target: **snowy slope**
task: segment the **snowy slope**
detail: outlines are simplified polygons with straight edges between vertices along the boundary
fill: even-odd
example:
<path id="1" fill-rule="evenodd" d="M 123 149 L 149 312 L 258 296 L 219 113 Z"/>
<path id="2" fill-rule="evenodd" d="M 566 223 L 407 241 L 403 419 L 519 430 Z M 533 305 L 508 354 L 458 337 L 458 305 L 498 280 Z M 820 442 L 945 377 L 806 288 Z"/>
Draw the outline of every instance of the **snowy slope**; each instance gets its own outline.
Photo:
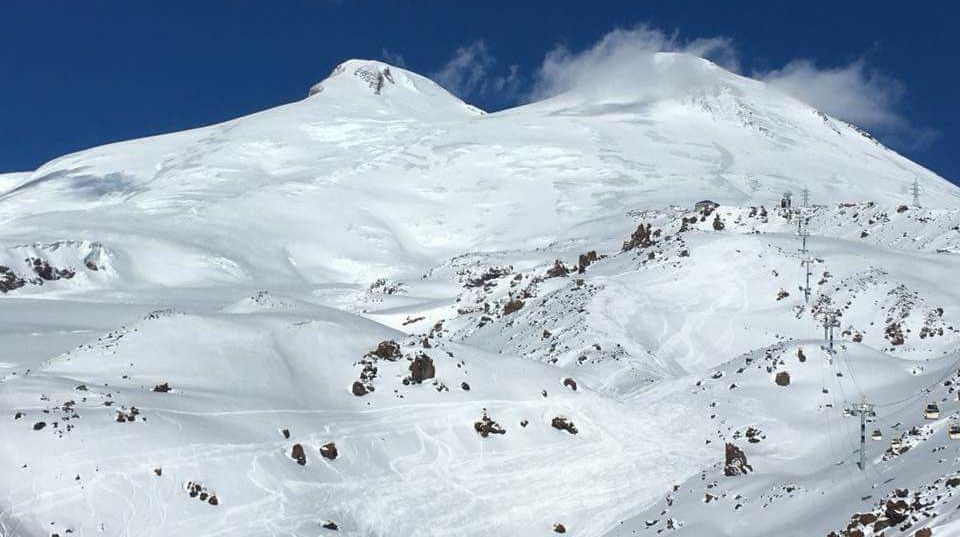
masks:
<path id="1" fill-rule="evenodd" d="M 945 434 L 959 411 L 955 386 L 960 355 L 960 294 L 950 284 L 960 272 L 960 189 L 860 132 L 762 84 L 685 54 L 657 54 L 653 79 L 576 91 L 489 115 L 463 102 L 422 76 L 377 61 L 348 60 L 298 102 L 205 128 L 104 146 L 61 157 L 32 172 L 0 175 L 0 507 L 0 536 L 82 535 L 548 535 L 560 528 L 573 535 L 816 535 L 847 530 L 853 514 L 876 513 L 852 528 L 908 536 L 927 525 L 938 535 L 956 533 L 954 478 L 960 445 Z M 863 396 L 875 403 L 882 441 L 870 441 L 863 473 L 855 465 L 860 422 L 842 411 Z M 745 475 L 723 475 L 726 442 L 741 448 L 751 468 Z M 830 310 L 840 311 L 835 356 L 825 353 L 823 319 Z M 776 209 L 783 191 L 793 191 L 795 205 L 805 187 L 812 203 L 801 212 Z M 810 301 L 803 297 L 804 259 L 811 256 Z M 922 188 L 922 208 L 908 206 L 913 180 Z M 922 405 L 939 401 L 941 417 L 924 420 Z M 810 234 L 805 255 L 796 236 L 799 219 Z M 707 197 L 722 204 L 715 211 L 692 208 Z M 896 505 L 898 490 L 908 489 L 909 506 Z"/>

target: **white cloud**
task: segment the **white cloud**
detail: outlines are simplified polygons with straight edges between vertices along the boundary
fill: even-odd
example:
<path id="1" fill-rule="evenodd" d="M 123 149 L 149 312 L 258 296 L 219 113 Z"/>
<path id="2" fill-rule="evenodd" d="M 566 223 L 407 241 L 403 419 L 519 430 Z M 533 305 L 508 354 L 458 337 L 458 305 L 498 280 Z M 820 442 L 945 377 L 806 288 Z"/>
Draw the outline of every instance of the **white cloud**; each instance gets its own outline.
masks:
<path id="1" fill-rule="evenodd" d="M 406 65 L 404 58 L 402 54 L 394 52 L 382 46 L 381 53 L 382 57 L 386 62 L 398 67 L 405 67 Z"/>
<path id="2" fill-rule="evenodd" d="M 678 94 L 709 82 L 704 64 L 695 62 L 664 62 L 656 60 L 656 53 L 665 51 L 682 52 L 709 59 L 732 70 L 737 70 L 739 64 L 737 52 L 728 38 L 720 37 L 683 41 L 677 33 L 670 34 L 644 25 L 629 30 L 621 29 L 613 30 L 587 49 L 573 53 L 561 44 L 548 52 L 537 73 L 537 77 L 530 92 L 530 97 L 535 100 L 574 90 L 586 94 L 597 93 L 609 98 L 625 97 L 635 100 L 654 99 Z M 664 76 L 666 70 L 670 76 Z"/>
<path id="3" fill-rule="evenodd" d="M 905 94 L 905 86 L 899 81 L 867 68 L 863 59 L 842 67 L 822 68 L 807 60 L 794 60 L 782 68 L 755 75 L 761 80 L 829 114 L 866 128 L 884 130 L 899 129 L 906 126 L 906 120 L 895 111 L 895 106 Z"/>
<path id="4" fill-rule="evenodd" d="M 510 65 L 503 71 L 483 40 L 477 40 L 469 45 L 458 48 L 447 63 L 431 76 L 438 84 L 462 98 L 484 95 L 495 92 L 508 96 L 516 93 L 522 79 L 517 65 Z"/>
<path id="5" fill-rule="evenodd" d="M 708 59 L 730 71 L 740 72 L 740 56 L 732 40 L 722 36 L 689 40 L 681 38 L 678 32 L 668 33 L 645 25 L 633 28 L 613 30 L 585 49 L 575 52 L 560 44 L 547 53 L 534 78 L 527 96 L 529 100 L 538 100 L 570 91 L 586 96 L 595 95 L 609 100 L 622 98 L 637 101 L 674 97 L 715 83 L 715 79 L 701 63 L 680 61 L 656 61 L 656 52 L 680 52 Z M 940 135 L 936 130 L 912 125 L 900 111 L 899 105 L 906 92 L 905 84 L 868 66 L 867 61 L 862 59 L 846 65 L 837 67 L 821 67 L 807 60 L 795 60 L 778 69 L 752 75 L 830 115 L 876 132 L 895 145 L 921 148 L 933 142 Z"/>

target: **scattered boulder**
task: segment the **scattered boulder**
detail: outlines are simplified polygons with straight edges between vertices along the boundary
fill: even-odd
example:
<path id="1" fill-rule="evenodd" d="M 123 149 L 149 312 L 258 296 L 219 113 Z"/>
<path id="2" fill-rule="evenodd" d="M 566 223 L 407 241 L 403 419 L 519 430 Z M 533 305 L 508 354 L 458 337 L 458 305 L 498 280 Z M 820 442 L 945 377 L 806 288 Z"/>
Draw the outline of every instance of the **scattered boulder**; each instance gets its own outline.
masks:
<path id="1" fill-rule="evenodd" d="M 485 409 L 484 409 L 483 414 L 480 420 L 474 423 L 474 429 L 481 437 L 485 438 L 492 434 L 505 434 L 506 430 L 498 423 L 489 417 Z"/>
<path id="2" fill-rule="evenodd" d="M 410 383 L 419 384 L 428 379 L 434 378 L 436 371 L 432 358 L 423 353 L 419 353 L 412 361 L 409 367 L 410 374 L 405 383 Z"/>
<path id="3" fill-rule="evenodd" d="M 363 383 L 359 381 L 355 381 L 352 386 L 351 390 L 354 395 L 360 397 L 370 392 Z"/>
<path id="4" fill-rule="evenodd" d="M 136 421 L 136 418 L 140 413 L 139 409 L 135 406 L 131 406 L 129 410 L 125 412 L 124 410 L 117 410 L 115 421 L 119 423 L 132 423 Z"/>
<path id="5" fill-rule="evenodd" d="M 334 442 L 330 442 L 325 444 L 320 447 L 320 454 L 325 458 L 332 460 L 336 459 L 338 456 L 338 450 Z"/>
<path id="6" fill-rule="evenodd" d="M 781 288 L 778 292 L 776 297 L 777 301 L 779 301 L 789 296 L 789 292 Z"/>
<path id="7" fill-rule="evenodd" d="M 637 248 L 645 248 L 650 246 L 654 243 L 653 238 L 654 234 L 651 230 L 651 224 L 647 223 L 648 224 L 641 223 L 631 236 L 629 240 L 625 241 L 622 247 L 622 251 L 628 251 Z"/>
<path id="8" fill-rule="evenodd" d="M 339 531 L 339 525 L 332 521 L 326 521 L 321 527 L 325 529 L 335 531 Z"/>
<path id="9" fill-rule="evenodd" d="M 547 274 L 546 272 L 547 278 L 564 277 L 569 274 L 569 269 L 565 266 L 561 260 L 557 259 L 554 264 L 552 268 L 548 269 Z"/>
<path id="10" fill-rule="evenodd" d="M 779 386 L 789 386 L 791 380 L 789 372 L 781 371 L 776 374 L 775 383 Z"/>
<path id="11" fill-rule="evenodd" d="M 470 391 L 471 387 L 470 386 L 467 382 L 462 382 L 461 385 L 461 389 L 465 391 Z"/>
<path id="12" fill-rule="evenodd" d="M 391 340 L 386 340 L 379 343 L 376 349 L 369 353 L 377 357 L 392 361 L 399 359 L 402 355 L 399 344 Z"/>
<path id="13" fill-rule="evenodd" d="M 513 313 L 521 309 L 524 305 L 524 301 L 519 299 L 515 299 L 509 301 L 504 307 L 503 314 L 508 315 Z"/>
<path id="14" fill-rule="evenodd" d="M 746 454 L 738 447 L 731 443 L 725 443 L 725 452 L 724 475 L 729 477 L 745 475 L 754 469 L 748 464 Z"/>
<path id="15" fill-rule="evenodd" d="M 553 527 L 553 532 L 561 534 L 566 533 L 566 529 L 563 523 L 556 522 Z"/>
<path id="16" fill-rule="evenodd" d="M 301 444 L 297 443 L 292 447 L 291 456 L 299 465 L 304 466 L 307 464 L 304 448 Z"/>
<path id="17" fill-rule="evenodd" d="M 569 377 L 568 377 L 563 380 L 563 385 L 569 388 L 574 391 L 578 391 L 578 386 L 575 380 Z"/>
<path id="18" fill-rule="evenodd" d="M 281 432 L 282 436 L 283 434 L 284 439 L 289 439 L 291 435 L 289 429 L 282 429 Z"/>
<path id="19" fill-rule="evenodd" d="M 886 337 L 892 345 L 897 346 L 903 345 L 905 341 L 905 337 L 900 323 L 896 322 L 891 322 L 887 327 L 885 331 Z"/>
<path id="20" fill-rule="evenodd" d="M 587 267 L 598 259 L 596 251 L 591 251 L 580 255 L 578 261 L 578 273 L 584 273 Z"/>
<path id="21" fill-rule="evenodd" d="M 36 422 L 33 426 L 33 430 L 38 431 L 44 429 L 46 426 L 46 422 L 42 421 L 38 421 L 40 422 Z"/>
<path id="22" fill-rule="evenodd" d="M 168 383 L 164 381 L 164 383 L 156 385 L 153 389 L 152 391 L 155 392 L 164 393 L 168 393 L 171 389 Z"/>
<path id="23" fill-rule="evenodd" d="M 553 418 L 551 422 L 551 426 L 556 429 L 560 430 L 564 430 L 571 434 L 578 434 L 578 430 L 573 422 L 568 420 L 567 418 L 558 416 Z"/>
<path id="24" fill-rule="evenodd" d="M 0 293 L 6 293 L 10 291 L 18 289 L 26 285 L 26 281 L 19 276 L 11 269 L 5 266 L 0 266 Z"/>
<path id="25" fill-rule="evenodd" d="M 161 477 L 162 475 L 162 468 L 160 467 L 155 467 L 153 470 L 153 472 L 156 476 Z"/>
<path id="26" fill-rule="evenodd" d="M 719 231 L 724 229 L 725 228 L 725 224 L 724 223 L 721 219 L 719 213 L 717 213 L 712 223 L 712 226 L 714 230 Z"/>
<path id="27" fill-rule="evenodd" d="M 802 348 L 798 348 L 797 351 L 797 356 L 798 360 L 802 363 L 806 361 L 806 357 Z"/>
<path id="28" fill-rule="evenodd" d="M 50 265 L 48 261 L 40 258 L 27 258 L 26 261 L 41 280 L 52 281 L 62 279 L 69 279 L 75 276 L 75 271 L 66 268 L 62 269 L 58 269 Z"/>

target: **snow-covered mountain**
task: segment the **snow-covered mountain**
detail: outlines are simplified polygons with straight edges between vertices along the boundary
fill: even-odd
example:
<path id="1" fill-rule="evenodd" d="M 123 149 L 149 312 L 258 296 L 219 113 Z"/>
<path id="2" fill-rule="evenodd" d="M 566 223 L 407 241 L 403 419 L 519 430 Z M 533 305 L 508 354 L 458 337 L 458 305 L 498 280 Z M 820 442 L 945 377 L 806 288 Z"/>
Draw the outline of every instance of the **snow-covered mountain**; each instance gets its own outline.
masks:
<path id="1" fill-rule="evenodd" d="M 665 52 L 651 57 L 653 77 L 622 76 L 521 107 L 489 114 L 465 103 L 425 77 L 381 62 L 349 59 L 311 89 L 304 100 L 201 129 L 108 145 L 60 157 L 34 172 L 0 175 L 0 421 L 0 535 L 319 535 L 544 535 L 561 530 L 574 535 L 771 535 L 956 533 L 959 443 L 946 435 L 960 407 L 955 391 L 960 353 L 960 295 L 950 283 L 960 274 L 960 189 L 850 126 L 771 88 L 693 56 Z M 856 465 L 860 422 L 843 411 L 863 398 L 876 405 L 863 472 Z M 838 311 L 836 353 L 826 353 L 823 322 Z M 941 415 L 925 420 L 922 406 L 937 402 Z M 910 204 L 913 181 L 920 187 L 922 208 Z M 786 191 L 792 192 L 792 210 L 780 207 Z M 810 233 L 802 253 L 797 229 Z M 810 266 L 810 297 L 802 292 Z"/>

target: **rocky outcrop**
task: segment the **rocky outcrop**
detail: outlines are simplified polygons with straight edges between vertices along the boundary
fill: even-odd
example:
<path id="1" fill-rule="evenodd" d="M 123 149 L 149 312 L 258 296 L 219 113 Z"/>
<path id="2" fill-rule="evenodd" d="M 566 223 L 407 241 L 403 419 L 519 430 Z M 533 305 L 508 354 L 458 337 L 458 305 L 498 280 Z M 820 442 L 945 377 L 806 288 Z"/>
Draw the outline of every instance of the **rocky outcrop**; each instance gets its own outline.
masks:
<path id="1" fill-rule="evenodd" d="M 433 360 L 427 354 L 420 353 L 412 360 L 409 367 L 410 375 L 404 380 L 404 384 L 419 384 L 428 379 L 434 378 L 436 371 Z"/>
<path id="2" fill-rule="evenodd" d="M 725 450 L 724 475 L 729 477 L 745 475 L 754 469 L 748 464 L 746 454 L 738 447 L 731 443 L 725 443 Z"/>
<path id="3" fill-rule="evenodd" d="M 655 235 L 659 235 L 660 231 L 656 230 L 655 232 L 651 230 L 651 224 L 645 224 L 641 223 L 628 240 L 623 243 L 622 251 L 628 251 L 637 248 L 645 248 L 651 246 L 654 242 Z"/>
<path id="4" fill-rule="evenodd" d="M 481 437 L 485 438 L 492 434 L 505 434 L 506 430 L 498 423 L 488 416 L 486 410 L 484 410 L 481 419 L 474 423 L 474 429 Z"/>
<path id="5" fill-rule="evenodd" d="M 596 251 L 590 251 L 580 255 L 578 259 L 578 268 L 577 266 L 578 273 L 584 273 L 587 267 L 599 259 Z"/>
<path id="6" fill-rule="evenodd" d="M 784 387 L 790 385 L 791 379 L 789 372 L 783 371 L 777 373 L 775 377 L 775 381 L 776 385 Z"/>
<path id="7" fill-rule="evenodd" d="M 394 341 L 390 340 L 386 340 L 380 342 L 375 350 L 371 351 L 369 354 L 377 357 L 378 358 L 393 361 L 399 359 L 402 355 L 400 345 Z"/>
<path id="8" fill-rule="evenodd" d="M 513 313 L 521 309 L 524 305 L 524 301 L 519 299 L 515 299 L 508 302 L 504 307 L 503 314 L 508 315 Z"/>
<path id="9" fill-rule="evenodd" d="M 560 430 L 564 430 L 573 435 L 578 434 L 578 430 L 573 422 L 564 417 L 559 416 L 553 418 L 551 422 L 551 426 L 556 429 Z"/>
<path id="10" fill-rule="evenodd" d="M 547 271 L 546 276 L 547 278 L 564 277 L 569 275 L 569 269 L 565 266 L 561 260 L 557 259 L 552 267 Z"/>

